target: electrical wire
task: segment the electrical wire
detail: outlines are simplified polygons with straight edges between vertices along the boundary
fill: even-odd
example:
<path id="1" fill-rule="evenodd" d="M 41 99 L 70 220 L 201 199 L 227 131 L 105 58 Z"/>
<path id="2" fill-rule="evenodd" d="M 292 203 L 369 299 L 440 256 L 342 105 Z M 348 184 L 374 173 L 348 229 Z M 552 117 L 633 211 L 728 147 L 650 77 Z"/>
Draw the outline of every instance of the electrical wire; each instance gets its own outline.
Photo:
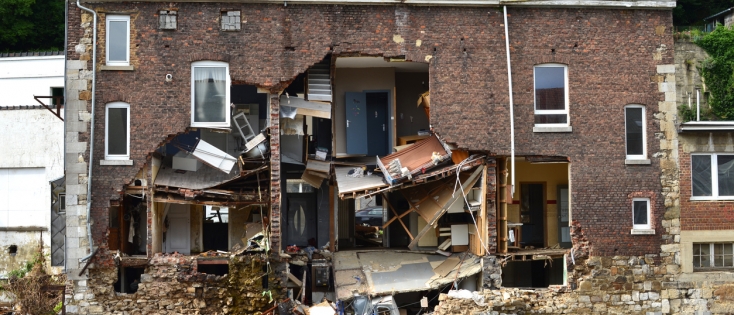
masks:
<path id="1" fill-rule="evenodd" d="M 456 168 L 456 179 L 454 189 L 452 196 L 456 193 L 457 187 L 461 188 L 460 172 L 464 165 L 466 163 L 475 156 L 470 156 L 465 159 L 458 164 Z M 467 198 L 465 191 L 462 189 L 460 189 L 464 200 L 465 205 L 466 205 L 475 227 L 476 231 L 481 231 L 481 229 L 479 228 L 470 205 Z M 487 253 L 489 253 L 488 246 L 484 242 L 480 234 L 479 238 L 480 243 Z"/>

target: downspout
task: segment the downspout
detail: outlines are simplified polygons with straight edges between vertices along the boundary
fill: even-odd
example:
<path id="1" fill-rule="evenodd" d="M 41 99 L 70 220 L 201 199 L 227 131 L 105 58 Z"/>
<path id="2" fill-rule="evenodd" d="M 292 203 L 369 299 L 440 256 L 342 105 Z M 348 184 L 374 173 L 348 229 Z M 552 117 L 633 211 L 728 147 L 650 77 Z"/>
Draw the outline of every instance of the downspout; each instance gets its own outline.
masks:
<path id="1" fill-rule="evenodd" d="M 82 262 L 94 255 L 91 225 L 92 184 L 92 177 L 94 145 L 95 109 L 96 74 L 96 45 L 97 23 L 97 15 L 95 11 L 81 5 L 79 0 L 77 0 L 76 6 L 93 14 L 94 18 L 93 23 L 93 37 L 92 41 L 93 45 L 92 70 L 91 110 L 90 114 L 91 116 L 90 126 L 89 155 L 89 160 L 87 184 L 88 193 L 87 194 L 87 232 L 89 241 L 90 251 L 89 255 L 81 259 Z"/>
<path id="2" fill-rule="evenodd" d="M 63 96 L 64 116 L 63 122 L 64 126 L 62 163 L 64 171 L 64 178 L 66 175 L 66 126 L 67 112 L 66 108 L 67 100 L 67 75 L 68 51 L 68 9 L 69 5 L 68 1 L 65 1 L 65 6 L 64 39 L 64 43 L 63 47 L 64 51 L 64 92 Z M 63 268 L 65 274 L 67 270 L 67 250 L 64 250 L 64 264 Z M 64 244 L 67 244 L 66 234 L 65 232 L 64 239 Z M 64 186 L 66 186 L 66 178 L 64 181 Z M 57 104 L 57 106 L 61 106 L 61 104 Z M 60 203 L 60 197 L 59 200 Z"/>
<path id="3" fill-rule="evenodd" d="M 508 27 L 507 10 L 506 6 L 503 6 L 504 20 L 505 35 L 508 82 L 508 88 L 510 112 L 511 154 L 510 160 L 511 164 L 511 172 L 510 170 L 511 180 L 510 182 L 511 192 L 510 196 L 514 195 L 515 189 L 515 150 L 514 127 L 514 107 L 512 81 L 511 70 L 511 64 Z M 507 202 L 511 202 L 511 200 L 505 200 L 504 204 L 501 204 L 499 233 L 505 233 L 498 235 L 498 239 L 502 238 L 506 239 L 508 234 L 507 221 Z M 506 186 L 506 161 L 501 169 L 502 171 L 501 182 L 504 178 Z M 506 241 L 499 244 L 500 252 L 507 252 L 507 245 Z M 505 195 L 500 196 L 501 200 L 507 198 L 506 189 L 500 188 L 501 192 Z"/>
<path id="4" fill-rule="evenodd" d="M 508 87 L 510 110 L 511 146 L 511 183 L 510 181 L 511 189 L 511 194 L 514 195 L 515 189 L 514 185 L 515 183 L 515 150 L 514 127 L 514 109 L 513 92 L 511 70 L 511 65 L 508 28 L 507 11 L 506 6 L 503 6 L 504 16 L 505 37 L 506 47 L 507 68 L 508 80 Z"/>

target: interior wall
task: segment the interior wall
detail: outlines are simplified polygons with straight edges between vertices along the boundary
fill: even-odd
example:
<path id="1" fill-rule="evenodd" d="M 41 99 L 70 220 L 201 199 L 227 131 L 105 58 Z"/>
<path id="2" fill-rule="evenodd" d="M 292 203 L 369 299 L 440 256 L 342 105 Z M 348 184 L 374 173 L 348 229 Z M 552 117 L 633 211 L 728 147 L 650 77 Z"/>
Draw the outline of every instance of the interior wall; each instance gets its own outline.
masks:
<path id="1" fill-rule="evenodd" d="M 394 68 L 338 68 L 335 70 L 334 87 L 334 118 L 336 149 L 335 147 L 336 154 L 346 154 L 346 125 L 345 92 L 361 92 L 367 90 L 388 90 L 392 91 L 395 86 L 395 72 Z"/>
<path id="2" fill-rule="evenodd" d="M 230 250 L 237 244 L 244 247 L 244 244 L 241 240 L 245 234 L 245 225 L 248 221 L 250 212 L 254 210 L 259 212 L 259 207 L 253 206 L 254 207 L 229 208 L 228 220 L 229 224 L 229 248 Z"/>
<path id="3" fill-rule="evenodd" d="M 515 181 L 515 193 L 512 197 L 512 204 L 508 204 L 508 222 L 521 222 L 520 215 L 520 183 L 537 182 L 545 182 L 546 192 L 546 211 L 545 238 L 547 247 L 559 243 L 558 228 L 558 217 L 557 190 L 559 185 L 568 185 L 568 164 L 560 163 L 533 164 L 526 161 L 517 161 Z"/>
<path id="4" fill-rule="evenodd" d="M 396 130 L 397 137 L 412 135 L 416 135 L 419 129 L 429 129 L 429 121 L 422 106 L 418 108 L 417 101 L 420 95 L 429 90 L 429 74 L 426 72 L 422 73 L 410 72 L 399 72 L 395 74 L 396 98 L 396 108 L 397 132 Z"/>

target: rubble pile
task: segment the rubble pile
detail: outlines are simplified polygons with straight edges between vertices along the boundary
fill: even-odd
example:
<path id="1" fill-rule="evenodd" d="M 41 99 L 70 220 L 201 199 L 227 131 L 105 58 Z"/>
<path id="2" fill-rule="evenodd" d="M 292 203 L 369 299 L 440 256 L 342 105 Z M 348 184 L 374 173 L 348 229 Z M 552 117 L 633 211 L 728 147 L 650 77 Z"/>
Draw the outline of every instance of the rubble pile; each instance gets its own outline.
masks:
<path id="1" fill-rule="evenodd" d="M 77 303 L 67 306 L 67 311 L 72 311 L 85 306 L 91 314 L 136 315 L 201 314 L 253 314 L 271 307 L 274 301 L 279 301 L 282 296 L 281 282 L 282 264 L 271 263 L 266 274 L 267 257 L 260 255 L 247 255 L 228 258 L 229 275 L 215 275 L 198 272 L 197 257 L 177 254 L 156 254 L 150 261 L 141 277 L 137 292 L 128 294 L 115 292 L 114 285 L 118 278 L 117 268 L 106 268 L 88 269 L 92 276 L 86 293 L 77 293 L 73 298 Z M 263 283 L 263 276 L 267 276 L 267 281 Z M 268 287 L 262 287 L 267 282 Z"/>

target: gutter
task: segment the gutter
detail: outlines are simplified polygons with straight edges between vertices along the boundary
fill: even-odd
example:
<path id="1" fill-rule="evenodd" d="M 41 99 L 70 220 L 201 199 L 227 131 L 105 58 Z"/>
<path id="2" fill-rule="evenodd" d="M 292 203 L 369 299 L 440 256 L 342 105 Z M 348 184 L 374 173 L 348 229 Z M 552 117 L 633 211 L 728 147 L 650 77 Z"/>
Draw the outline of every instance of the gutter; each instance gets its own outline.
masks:
<path id="1" fill-rule="evenodd" d="M 91 226 L 91 215 L 92 193 L 92 178 L 93 162 L 94 144 L 95 114 L 96 70 L 96 50 L 97 20 L 98 16 L 95 11 L 81 5 L 79 0 L 77 0 L 76 6 L 88 12 L 92 13 L 94 17 L 93 22 L 93 37 L 92 41 L 93 45 L 92 70 L 91 110 L 90 115 L 91 115 L 89 144 L 90 148 L 88 167 L 87 190 L 87 231 L 90 249 L 90 254 L 80 260 L 83 262 L 92 257 L 96 252 L 94 249 Z"/>

